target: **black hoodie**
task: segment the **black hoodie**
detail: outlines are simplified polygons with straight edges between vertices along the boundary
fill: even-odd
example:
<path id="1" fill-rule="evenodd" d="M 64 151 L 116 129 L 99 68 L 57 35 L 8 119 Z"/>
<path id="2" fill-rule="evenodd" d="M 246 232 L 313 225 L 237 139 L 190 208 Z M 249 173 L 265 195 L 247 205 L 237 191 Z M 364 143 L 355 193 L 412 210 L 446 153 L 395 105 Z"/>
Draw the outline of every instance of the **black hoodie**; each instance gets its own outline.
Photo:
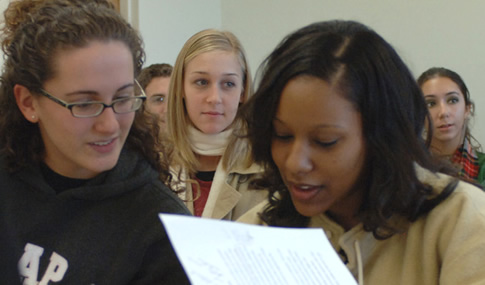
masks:
<path id="1" fill-rule="evenodd" d="M 0 210 L 1 226 L 0 233 L 7 233 L 13 247 L 3 248 L 6 244 L 0 244 L 0 255 L 8 250 L 12 252 L 13 258 L 18 265 L 20 273 L 20 280 L 26 284 L 47 281 L 41 284 L 81 284 L 85 285 L 120 284 L 190 284 L 171 246 L 165 231 L 158 217 L 158 212 L 169 213 L 190 214 L 181 200 L 158 179 L 158 173 L 140 156 L 135 153 L 124 150 L 116 166 L 111 170 L 101 174 L 80 187 L 65 190 L 57 194 L 46 182 L 38 165 L 9 175 L 3 167 L 0 170 Z M 14 266 L 8 266 L 0 271 L 0 279 L 4 276 L 1 272 Z M 5 162 L 0 157 L 0 165 L 4 166 Z"/>

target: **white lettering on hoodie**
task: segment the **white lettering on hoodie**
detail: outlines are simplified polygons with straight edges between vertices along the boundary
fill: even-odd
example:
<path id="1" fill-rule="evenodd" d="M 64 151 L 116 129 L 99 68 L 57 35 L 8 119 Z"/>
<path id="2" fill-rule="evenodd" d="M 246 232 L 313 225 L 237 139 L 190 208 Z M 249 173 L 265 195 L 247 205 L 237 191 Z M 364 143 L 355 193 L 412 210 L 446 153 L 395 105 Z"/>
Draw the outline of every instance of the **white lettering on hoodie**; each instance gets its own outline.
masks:
<path id="1" fill-rule="evenodd" d="M 55 252 L 52 253 L 49 264 L 40 282 L 37 281 L 38 277 L 40 258 L 45 250 L 41 247 L 33 244 L 27 243 L 24 249 L 24 253 L 18 263 L 19 272 L 23 279 L 23 285 L 48 285 L 50 281 L 56 282 L 61 281 L 68 268 L 68 263 L 65 258 Z"/>

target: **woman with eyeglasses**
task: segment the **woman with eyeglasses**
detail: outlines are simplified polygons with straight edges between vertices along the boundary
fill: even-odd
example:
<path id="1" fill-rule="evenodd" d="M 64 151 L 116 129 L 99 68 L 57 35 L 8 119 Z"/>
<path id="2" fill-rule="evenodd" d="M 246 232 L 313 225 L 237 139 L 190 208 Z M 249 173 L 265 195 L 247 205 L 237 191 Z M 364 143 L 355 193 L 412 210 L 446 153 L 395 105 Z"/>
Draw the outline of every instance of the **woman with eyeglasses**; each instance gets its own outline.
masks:
<path id="1" fill-rule="evenodd" d="M 47 284 L 60 282 L 66 284 L 189 284 L 187 279 L 175 255 L 158 217 L 159 212 L 186 214 L 190 213 L 174 193 L 161 182 L 169 177 L 168 169 L 157 154 L 164 149 L 158 141 L 158 122 L 145 116 L 143 110 L 144 93 L 135 79 L 141 68 L 144 58 L 141 39 L 137 33 L 112 7 L 108 1 L 60 0 L 45 1 L 21 0 L 11 2 L 5 12 L 2 45 L 6 58 L 0 86 L 0 206 L 1 232 L 7 233 L 12 243 L 11 250 L 23 284 Z"/>

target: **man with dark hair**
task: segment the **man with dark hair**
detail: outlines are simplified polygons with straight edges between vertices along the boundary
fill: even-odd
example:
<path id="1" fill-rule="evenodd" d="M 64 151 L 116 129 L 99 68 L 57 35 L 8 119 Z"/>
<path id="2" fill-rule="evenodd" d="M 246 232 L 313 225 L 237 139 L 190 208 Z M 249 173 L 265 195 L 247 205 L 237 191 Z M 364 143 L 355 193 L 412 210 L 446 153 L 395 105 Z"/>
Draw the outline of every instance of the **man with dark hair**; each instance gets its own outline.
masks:
<path id="1" fill-rule="evenodd" d="M 138 82 L 145 91 L 147 98 L 145 107 L 147 111 L 159 117 L 161 130 L 165 129 L 166 110 L 169 86 L 172 71 L 173 67 L 169 64 L 164 63 L 162 64 L 153 64 L 143 69 L 138 77 Z"/>

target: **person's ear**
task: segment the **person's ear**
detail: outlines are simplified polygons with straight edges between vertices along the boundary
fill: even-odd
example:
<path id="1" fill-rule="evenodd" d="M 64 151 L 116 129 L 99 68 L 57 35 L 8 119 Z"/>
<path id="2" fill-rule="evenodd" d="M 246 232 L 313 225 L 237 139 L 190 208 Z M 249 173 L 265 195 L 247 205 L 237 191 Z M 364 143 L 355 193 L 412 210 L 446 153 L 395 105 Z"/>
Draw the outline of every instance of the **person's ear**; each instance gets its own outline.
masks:
<path id="1" fill-rule="evenodd" d="M 37 116 L 34 104 L 34 98 L 32 94 L 28 88 L 22 85 L 16 84 L 13 89 L 17 105 L 20 110 L 25 118 L 27 120 L 32 123 L 38 123 L 38 116 Z"/>
<path id="2" fill-rule="evenodd" d="M 245 98 L 246 92 L 245 94 L 244 88 L 241 93 L 239 103 L 241 104 L 245 102 Z"/>
<path id="3" fill-rule="evenodd" d="M 466 106 L 465 109 L 465 120 L 468 120 L 470 118 L 472 111 L 472 104 L 470 104 Z"/>

